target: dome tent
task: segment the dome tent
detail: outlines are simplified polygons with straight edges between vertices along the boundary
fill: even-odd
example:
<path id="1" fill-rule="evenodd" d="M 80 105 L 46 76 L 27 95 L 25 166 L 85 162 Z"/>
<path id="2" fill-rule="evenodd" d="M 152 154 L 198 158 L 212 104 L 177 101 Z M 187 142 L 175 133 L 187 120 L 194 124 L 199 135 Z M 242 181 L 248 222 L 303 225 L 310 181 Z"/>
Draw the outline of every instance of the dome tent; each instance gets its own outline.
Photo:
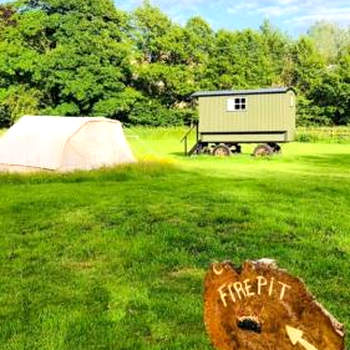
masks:
<path id="1" fill-rule="evenodd" d="M 136 162 L 124 135 L 121 122 L 104 118 L 70 117 L 24 116 L 13 126 L 7 132 L 0 140 L 0 171 L 12 171 L 25 172 L 39 170 L 64 171 L 96 169 L 105 166 L 112 166 L 118 164 Z"/>

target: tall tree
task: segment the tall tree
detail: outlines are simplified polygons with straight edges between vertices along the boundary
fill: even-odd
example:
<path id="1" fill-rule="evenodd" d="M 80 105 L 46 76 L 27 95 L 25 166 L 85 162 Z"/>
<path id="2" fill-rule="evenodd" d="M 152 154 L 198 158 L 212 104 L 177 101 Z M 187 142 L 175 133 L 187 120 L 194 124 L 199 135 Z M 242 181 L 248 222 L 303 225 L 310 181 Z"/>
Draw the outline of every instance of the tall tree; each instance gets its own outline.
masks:
<path id="1" fill-rule="evenodd" d="M 136 39 L 136 46 L 138 50 L 137 58 L 137 63 L 134 67 L 134 85 L 138 90 L 142 92 L 144 98 L 142 108 L 135 109 L 131 116 L 134 119 L 143 118 L 138 111 L 142 111 L 143 115 L 152 115 L 147 110 L 147 105 L 144 101 L 149 99 L 148 107 L 160 117 L 157 122 L 153 116 L 151 123 L 154 124 L 165 125 L 171 123 L 179 124 L 193 116 L 193 111 L 189 109 L 188 101 L 191 94 L 196 88 L 194 77 L 194 72 L 191 68 L 191 64 L 194 59 L 193 53 L 188 48 L 188 44 L 191 40 L 190 33 L 180 26 L 174 23 L 156 7 L 154 7 L 146 0 L 142 6 L 136 9 L 134 13 L 134 36 Z"/>
<path id="2" fill-rule="evenodd" d="M 197 16 L 189 19 L 184 28 L 187 34 L 187 39 L 185 43 L 185 49 L 187 53 L 187 65 L 192 72 L 194 81 L 192 86 L 193 90 L 209 89 L 213 86 L 212 82 L 208 78 L 206 73 L 209 67 L 210 59 L 214 53 L 215 47 L 215 33 L 207 22 L 202 18 Z"/>
<path id="3" fill-rule="evenodd" d="M 39 27 L 40 29 L 40 22 L 31 23 L 27 20 L 22 22 L 18 8 L 14 5 L 0 5 L 0 126 L 9 126 L 20 116 L 27 113 L 35 113 L 39 111 L 39 103 L 41 95 L 40 91 L 33 86 L 33 81 L 39 58 L 39 54 L 36 52 L 35 48 L 40 40 Z M 36 38 L 35 40 L 26 42 L 22 32 L 31 32 Z"/>
<path id="4" fill-rule="evenodd" d="M 219 30 L 216 35 L 215 50 L 211 58 L 208 68 L 208 75 L 214 86 L 218 89 L 256 88 L 261 87 L 271 86 L 273 79 L 273 68 L 271 64 L 271 59 L 266 53 L 266 47 L 262 37 L 259 33 L 251 30 L 245 30 L 241 32 L 235 32 L 224 30 Z"/>
<path id="5" fill-rule="evenodd" d="M 124 100 L 127 86 L 131 77 L 130 54 L 131 45 L 126 39 L 125 32 L 128 26 L 127 15 L 116 9 L 111 0 L 25 0 L 14 3 L 17 11 L 15 18 L 17 25 L 12 27 L 8 26 L 3 32 L 1 45 L 9 48 L 0 51 L 0 75 L 10 74 L 12 79 L 5 79 L 8 85 L 22 85 L 40 92 L 39 105 L 43 113 L 70 115 L 89 115 L 100 114 L 112 117 L 122 117 L 125 110 Z"/>
<path id="6" fill-rule="evenodd" d="M 325 59 L 328 64 L 333 64 L 336 62 L 337 58 L 340 53 L 346 46 L 350 44 L 350 31 L 342 28 L 339 25 L 325 21 L 317 21 L 308 31 L 309 37 L 313 39 L 315 43 L 317 49 L 320 53 Z"/>
<path id="7" fill-rule="evenodd" d="M 288 87 L 291 83 L 287 73 L 292 63 L 290 55 L 292 44 L 292 40 L 285 34 L 276 28 L 272 26 L 271 22 L 266 19 L 260 27 L 260 31 L 262 36 L 262 39 L 265 45 L 265 50 L 264 55 L 269 58 L 269 62 L 272 76 L 272 84 L 278 86 L 284 85 Z"/>
<path id="8" fill-rule="evenodd" d="M 346 50 L 339 59 L 338 65 L 328 70 L 323 79 L 322 83 L 314 87 L 309 94 L 312 98 L 315 104 L 317 104 L 329 122 L 329 124 L 336 125 L 346 125 L 350 124 L 350 48 L 347 52 Z"/>
<path id="9" fill-rule="evenodd" d="M 316 124 L 327 125 L 332 123 L 332 121 L 326 113 L 324 104 L 316 92 L 324 83 L 325 79 L 327 76 L 327 65 L 326 60 L 318 51 L 313 40 L 306 36 L 299 39 L 292 48 L 293 65 L 291 71 L 291 84 L 297 89 L 298 95 L 298 124 L 301 125 Z"/>

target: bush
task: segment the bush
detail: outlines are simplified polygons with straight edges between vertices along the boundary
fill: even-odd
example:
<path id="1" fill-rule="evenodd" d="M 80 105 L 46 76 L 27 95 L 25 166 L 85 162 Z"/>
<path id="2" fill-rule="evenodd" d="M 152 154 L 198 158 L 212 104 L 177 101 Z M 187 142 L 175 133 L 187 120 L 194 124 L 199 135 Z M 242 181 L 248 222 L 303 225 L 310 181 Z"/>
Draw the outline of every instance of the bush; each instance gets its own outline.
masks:
<path id="1" fill-rule="evenodd" d="M 304 133 L 299 133 L 301 134 L 297 134 L 295 139 L 297 142 L 308 143 L 317 142 L 317 138 L 316 138 L 312 135 Z"/>
<path id="2" fill-rule="evenodd" d="M 0 92 L 0 127 L 8 127 L 15 123 L 17 119 L 27 114 L 39 114 L 39 103 L 41 95 L 38 91 L 34 89 L 26 88 L 26 86 L 20 86 L 18 87 L 12 87 L 8 89 L 2 89 Z"/>
<path id="3" fill-rule="evenodd" d="M 42 114 L 57 116 L 79 116 L 80 112 L 79 108 L 76 104 L 72 103 L 63 103 L 54 108 L 48 108 L 42 111 L 41 115 Z"/>
<path id="4" fill-rule="evenodd" d="M 325 108 L 320 107 L 314 104 L 314 102 L 308 99 L 301 95 L 302 96 L 298 96 L 297 107 L 297 126 L 329 126 L 333 124 L 332 119 L 328 117 Z"/>
<path id="5" fill-rule="evenodd" d="M 0 129 L 3 128 L 7 128 L 11 126 L 11 114 L 7 105 L 5 104 L 0 104 Z"/>

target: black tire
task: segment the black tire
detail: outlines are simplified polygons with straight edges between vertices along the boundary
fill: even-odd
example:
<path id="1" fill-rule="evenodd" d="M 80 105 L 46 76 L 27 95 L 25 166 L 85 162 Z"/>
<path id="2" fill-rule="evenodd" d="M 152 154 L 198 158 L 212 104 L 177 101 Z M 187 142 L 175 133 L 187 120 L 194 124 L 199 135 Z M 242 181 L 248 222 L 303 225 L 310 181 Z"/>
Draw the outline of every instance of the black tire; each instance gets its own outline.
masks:
<path id="1" fill-rule="evenodd" d="M 231 154 L 230 148 L 222 143 L 214 148 L 212 152 L 213 156 L 226 157 L 230 156 Z"/>
<path id="2" fill-rule="evenodd" d="M 210 147 L 209 146 L 205 146 L 202 150 L 202 154 L 209 155 L 213 154 L 212 153 L 212 151 Z"/>
<path id="3" fill-rule="evenodd" d="M 267 144 L 259 144 L 255 149 L 253 153 L 253 156 L 258 157 L 271 156 L 274 152 L 273 148 L 271 147 Z"/>
<path id="4" fill-rule="evenodd" d="M 281 153 L 281 147 L 276 143 L 268 143 L 268 145 L 272 148 L 274 153 Z"/>
<path id="5" fill-rule="evenodd" d="M 231 145 L 230 149 L 232 154 L 241 154 L 242 152 L 241 146 L 238 144 L 235 144 Z"/>

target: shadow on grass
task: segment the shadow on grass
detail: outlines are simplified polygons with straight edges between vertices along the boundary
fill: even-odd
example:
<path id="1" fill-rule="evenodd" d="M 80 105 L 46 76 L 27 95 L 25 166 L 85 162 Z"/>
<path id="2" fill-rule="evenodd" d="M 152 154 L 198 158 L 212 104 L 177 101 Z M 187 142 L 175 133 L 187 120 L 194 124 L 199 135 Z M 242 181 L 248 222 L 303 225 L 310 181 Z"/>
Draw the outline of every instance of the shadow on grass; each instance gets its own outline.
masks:
<path id="1" fill-rule="evenodd" d="M 184 151 L 180 152 L 173 152 L 169 153 L 169 155 L 174 156 L 185 159 L 189 158 L 192 156 L 185 155 Z"/>
<path id="2" fill-rule="evenodd" d="M 338 168 L 349 168 L 350 171 L 350 154 L 322 154 L 324 155 L 311 156 L 311 155 L 298 157 L 298 159 L 307 164 L 321 167 Z"/>

